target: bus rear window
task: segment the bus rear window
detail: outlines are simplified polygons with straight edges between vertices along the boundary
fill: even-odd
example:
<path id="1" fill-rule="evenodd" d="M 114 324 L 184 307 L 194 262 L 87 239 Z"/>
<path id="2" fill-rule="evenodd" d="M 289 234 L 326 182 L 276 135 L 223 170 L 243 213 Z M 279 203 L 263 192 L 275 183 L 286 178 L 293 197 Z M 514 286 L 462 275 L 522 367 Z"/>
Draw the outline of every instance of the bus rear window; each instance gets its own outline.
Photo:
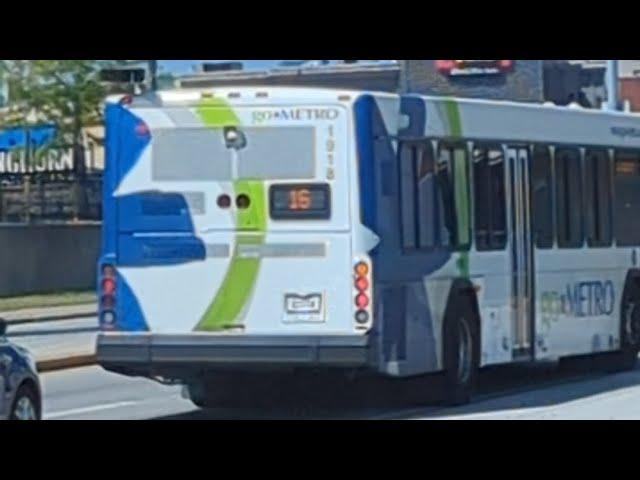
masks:
<path id="1" fill-rule="evenodd" d="M 277 220 L 326 220 L 330 218 L 331 214 L 330 188 L 328 184 L 292 184 L 282 185 L 271 185 L 270 192 L 270 208 L 271 218 Z"/>
<path id="2" fill-rule="evenodd" d="M 312 180 L 316 175 L 315 142 L 316 130 L 312 127 L 248 127 L 236 129 L 240 138 L 235 144 L 225 143 L 223 128 L 215 130 L 200 128 L 171 128 L 157 129 L 154 133 L 152 148 L 153 163 L 152 170 L 153 179 L 157 181 L 229 181 L 234 179 L 234 162 L 237 170 L 235 175 L 238 179 L 255 180 Z"/>

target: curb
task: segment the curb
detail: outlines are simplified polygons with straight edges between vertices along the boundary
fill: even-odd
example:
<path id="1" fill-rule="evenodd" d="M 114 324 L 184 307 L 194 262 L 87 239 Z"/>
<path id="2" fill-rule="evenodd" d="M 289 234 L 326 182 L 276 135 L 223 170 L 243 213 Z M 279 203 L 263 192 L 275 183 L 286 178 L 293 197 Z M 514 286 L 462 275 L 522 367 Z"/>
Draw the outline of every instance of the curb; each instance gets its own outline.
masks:
<path id="1" fill-rule="evenodd" d="M 79 355 L 70 357 L 37 361 L 37 367 L 38 373 L 44 373 L 68 369 L 90 366 L 97 364 L 97 357 L 94 353 L 89 355 Z"/>

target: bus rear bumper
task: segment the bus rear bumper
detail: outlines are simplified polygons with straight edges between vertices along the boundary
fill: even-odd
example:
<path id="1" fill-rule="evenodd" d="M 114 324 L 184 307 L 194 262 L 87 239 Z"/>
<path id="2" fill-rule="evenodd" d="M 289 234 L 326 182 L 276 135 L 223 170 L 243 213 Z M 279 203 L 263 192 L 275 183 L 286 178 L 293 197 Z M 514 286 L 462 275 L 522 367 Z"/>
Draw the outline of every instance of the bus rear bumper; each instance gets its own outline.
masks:
<path id="1" fill-rule="evenodd" d="M 230 335 L 166 335 L 103 333 L 98 336 L 97 345 L 97 359 L 99 364 L 109 370 L 134 372 L 138 374 L 147 374 L 151 371 L 157 371 L 187 367 L 207 369 L 242 367 L 324 367 L 361 368 L 369 365 L 370 353 L 368 335 L 331 336 L 274 336 Z"/>

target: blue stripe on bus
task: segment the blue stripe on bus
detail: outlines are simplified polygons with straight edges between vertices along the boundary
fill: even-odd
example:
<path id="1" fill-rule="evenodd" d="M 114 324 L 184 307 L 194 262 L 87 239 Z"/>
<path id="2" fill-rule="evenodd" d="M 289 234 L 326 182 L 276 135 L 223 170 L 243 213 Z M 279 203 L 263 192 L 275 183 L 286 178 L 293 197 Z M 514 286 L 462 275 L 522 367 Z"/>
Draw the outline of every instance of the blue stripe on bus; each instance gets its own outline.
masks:
<path id="1" fill-rule="evenodd" d="M 120 149 L 118 157 L 118 177 L 120 181 L 133 169 L 140 159 L 143 152 L 151 142 L 151 134 L 145 134 L 141 135 L 137 133 L 137 128 L 142 124 L 144 124 L 143 120 L 124 107 L 120 107 L 120 114 L 116 124 L 120 142 Z"/>
<path id="2" fill-rule="evenodd" d="M 151 192 L 142 192 L 124 196 L 118 198 L 118 232 L 195 232 L 188 203 L 183 195 L 179 193 Z"/>
<path id="3" fill-rule="evenodd" d="M 376 291 L 374 295 L 382 305 L 375 310 L 377 315 L 375 324 L 382 334 L 382 361 L 387 362 L 406 362 L 410 342 L 419 342 L 427 351 L 420 360 L 420 368 L 428 372 L 437 368 L 435 323 L 431 303 L 424 284 L 424 278 L 442 268 L 451 258 L 451 252 L 446 249 L 424 250 L 404 252 L 402 242 L 402 226 L 400 185 L 398 155 L 393 146 L 393 140 L 386 128 L 382 114 L 374 99 L 367 99 L 356 105 L 361 183 L 365 185 L 367 195 L 362 195 L 363 209 L 374 217 L 369 224 L 382 241 L 372 254 Z M 400 106 L 402 113 L 408 116 L 409 124 L 399 132 L 398 138 L 423 138 L 426 130 L 427 112 L 424 104 L 411 97 L 404 97 Z M 418 337 L 409 337 L 408 322 L 412 323 L 411 332 Z"/>
<path id="4" fill-rule="evenodd" d="M 118 245 L 120 253 L 118 261 L 119 266 L 153 266 L 176 265 L 194 261 L 203 261 L 206 257 L 206 248 L 202 241 L 194 236 L 160 236 L 138 237 L 131 235 L 120 235 Z"/>
<path id="5" fill-rule="evenodd" d="M 425 136 L 427 115 L 426 110 L 426 104 L 423 99 L 417 97 L 407 96 L 402 96 L 400 102 L 400 110 L 402 115 L 408 116 L 409 120 L 409 124 L 403 129 L 399 130 L 399 137 L 421 138 Z"/>
<path id="6" fill-rule="evenodd" d="M 144 192 L 118 198 L 119 225 L 118 232 L 118 265 L 127 266 L 148 266 L 173 265 L 206 259 L 206 248 L 202 240 L 196 236 L 188 204 L 183 194 L 176 193 Z M 145 236 L 134 236 L 137 234 L 145 233 Z"/>
<path id="7" fill-rule="evenodd" d="M 374 109 L 376 108 L 375 99 L 372 95 L 362 95 L 355 103 L 354 108 L 358 157 L 360 198 L 362 221 L 364 225 L 374 231 L 376 230 L 376 196 L 374 139 L 373 123 Z"/>
<path id="8" fill-rule="evenodd" d="M 138 300 L 133 291 L 122 275 L 118 275 L 117 282 L 116 315 L 116 325 L 118 330 L 130 332 L 145 332 L 150 330 L 143 313 Z"/>
<path id="9" fill-rule="evenodd" d="M 103 197 L 102 201 L 103 209 L 102 238 L 102 255 L 116 255 L 116 233 L 117 217 L 116 202 L 113 194 L 118 184 L 117 173 L 118 137 L 117 130 L 118 122 L 122 108 L 117 105 L 110 104 L 106 106 L 105 113 L 106 136 L 105 139 L 105 168 L 103 176 Z"/>

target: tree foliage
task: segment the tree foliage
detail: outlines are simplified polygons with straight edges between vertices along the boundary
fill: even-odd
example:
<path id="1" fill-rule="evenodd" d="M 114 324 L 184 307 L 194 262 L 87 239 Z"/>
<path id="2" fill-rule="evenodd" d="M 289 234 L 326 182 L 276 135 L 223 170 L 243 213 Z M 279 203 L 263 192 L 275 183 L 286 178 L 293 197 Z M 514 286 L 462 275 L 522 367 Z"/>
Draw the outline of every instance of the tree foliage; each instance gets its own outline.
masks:
<path id="1" fill-rule="evenodd" d="M 74 195 L 76 207 L 76 217 L 82 219 L 87 209 L 87 196 L 84 184 L 86 173 L 83 128 L 100 124 L 102 120 L 102 107 L 106 91 L 99 77 L 100 70 L 105 66 L 106 61 L 88 60 L 3 60 L 0 65 L 9 88 L 9 99 L 8 106 L 0 119 L 0 126 L 44 124 L 55 124 L 58 132 L 57 142 L 49 146 L 63 146 L 72 148 L 75 177 Z"/>
<path id="2" fill-rule="evenodd" d="M 8 82 L 10 99 L 2 124 L 29 124 L 52 123 L 58 127 L 62 141 L 68 145 L 75 145 L 81 142 L 83 126 L 98 125 L 102 119 L 102 105 L 106 92 L 99 79 L 99 72 L 106 61 L 86 60 L 6 60 L 1 63 Z"/>

